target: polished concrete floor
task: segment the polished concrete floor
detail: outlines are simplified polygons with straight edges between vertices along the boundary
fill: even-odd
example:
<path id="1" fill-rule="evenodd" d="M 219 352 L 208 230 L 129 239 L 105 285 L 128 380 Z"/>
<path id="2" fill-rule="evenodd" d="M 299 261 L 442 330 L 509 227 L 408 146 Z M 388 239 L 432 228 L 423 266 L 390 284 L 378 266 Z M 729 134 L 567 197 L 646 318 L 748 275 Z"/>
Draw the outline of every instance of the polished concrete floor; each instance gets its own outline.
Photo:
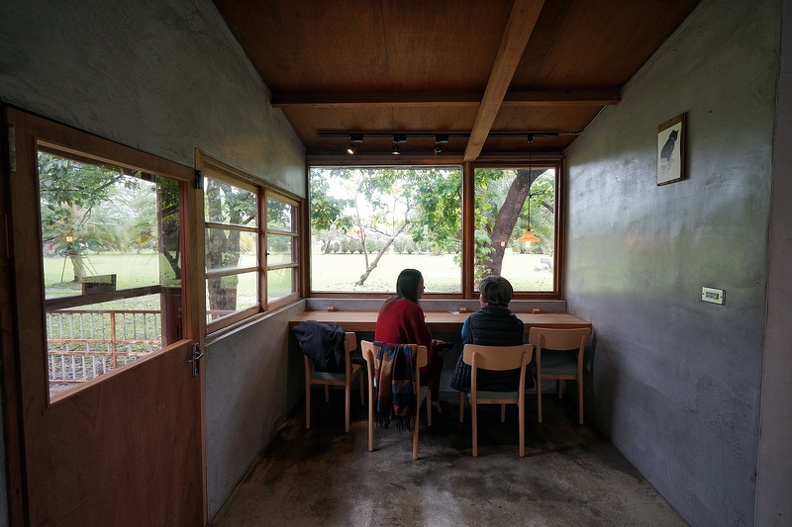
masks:
<path id="1" fill-rule="evenodd" d="M 353 391 L 353 421 L 349 434 L 343 432 L 343 393 L 334 391 L 328 404 L 319 389 L 314 392 L 311 430 L 305 430 L 302 407 L 283 423 L 270 445 L 213 520 L 212 527 L 285 526 L 620 526 L 673 527 L 688 525 L 606 439 L 587 427 L 578 425 L 576 407 L 547 393 L 544 398 L 544 423 L 537 424 L 533 397 L 528 399 L 526 426 L 526 457 L 518 457 L 516 407 L 507 409 L 506 423 L 501 423 L 499 407 L 482 407 L 479 413 L 479 457 L 471 457 L 470 408 L 466 406 L 465 423 L 459 424 L 455 393 L 443 394 L 443 414 L 434 414 L 433 427 L 428 427 L 422 415 L 418 461 L 411 458 L 412 433 L 393 428 L 375 430 L 375 451 L 367 451 L 367 415 Z"/>

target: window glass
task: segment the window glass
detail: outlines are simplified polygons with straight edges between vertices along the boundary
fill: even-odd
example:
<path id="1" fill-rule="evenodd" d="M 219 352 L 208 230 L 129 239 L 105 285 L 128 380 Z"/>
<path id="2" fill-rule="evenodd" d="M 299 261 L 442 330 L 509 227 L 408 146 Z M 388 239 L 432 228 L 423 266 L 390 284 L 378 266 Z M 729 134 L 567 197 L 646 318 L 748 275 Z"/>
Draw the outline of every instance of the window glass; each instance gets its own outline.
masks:
<path id="1" fill-rule="evenodd" d="M 206 223 L 207 322 L 224 317 L 236 312 L 259 305 L 257 278 L 257 271 L 249 272 L 258 268 L 258 227 L 257 222 L 258 198 L 256 193 L 233 185 L 210 178 L 206 178 L 204 184 L 204 215 Z"/>
<path id="2" fill-rule="evenodd" d="M 310 173 L 311 240 L 311 290 L 318 292 L 389 292 L 394 290 L 398 274 L 405 268 L 416 268 L 423 273 L 427 292 L 457 293 L 461 292 L 462 202 L 462 173 L 458 167 L 313 167 Z"/>
<path id="3" fill-rule="evenodd" d="M 41 147 L 38 154 L 43 266 L 45 291 L 50 398 L 68 395 L 73 388 L 157 350 L 181 338 L 181 263 L 179 185 L 177 181 Z"/>
<path id="4" fill-rule="evenodd" d="M 486 275 L 505 276 L 512 284 L 515 291 L 534 292 L 550 292 L 554 290 L 555 204 L 556 169 L 552 168 L 480 168 L 475 170 L 475 195 L 474 278 L 477 284 Z"/>

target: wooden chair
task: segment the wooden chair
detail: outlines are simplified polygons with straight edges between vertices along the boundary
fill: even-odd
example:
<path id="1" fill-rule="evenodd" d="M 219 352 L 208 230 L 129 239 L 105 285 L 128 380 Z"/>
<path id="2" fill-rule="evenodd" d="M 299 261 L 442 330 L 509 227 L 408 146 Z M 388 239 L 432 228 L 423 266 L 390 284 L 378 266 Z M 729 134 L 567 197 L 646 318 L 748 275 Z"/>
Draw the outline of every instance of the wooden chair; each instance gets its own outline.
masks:
<path id="1" fill-rule="evenodd" d="M 425 400 L 427 424 L 431 426 L 432 418 L 431 391 L 428 386 L 421 385 L 419 368 L 428 365 L 428 352 L 426 346 L 420 346 L 413 344 L 408 344 L 415 359 L 414 385 L 416 398 L 415 409 L 415 418 L 413 434 L 413 448 L 412 457 L 415 461 L 418 457 L 419 428 L 421 407 Z M 374 387 L 374 363 L 377 353 L 377 348 L 372 341 L 361 340 L 362 355 L 366 361 L 368 381 L 368 451 L 374 451 L 374 415 L 376 404 L 376 391 Z"/>
<path id="2" fill-rule="evenodd" d="M 514 346 L 489 346 L 466 344 L 463 349 L 463 361 L 471 367 L 471 389 L 468 396 L 471 405 L 472 419 L 472 457 L 477 457 L 478 436 L 477 431 L 478 405 L 489 404 L 501 404 L 501 421 L 505 422 L 505 404 L 516 404 L 518 408 L 519 436 L 519 456 L 524 458 L 525 452 L 524 430 L 525 414 L 525 389 L 526 367 L 531 360 L 533 348 L 532 344 L 526 344 Z M 518 388 L 514 391 L 486 391 L 477 389 L 478 375 L 478 369 L 482 369 L 499 371 L 517 369 L 521 370 Z M 463 419 L 464 406 L 460 410 L 460 423 Z"/>
<path id="3" fill-rule="evenodd" d="M 538 422 L 542 423 L 542 381 L 546 379 L 556 380 L 559 400 L 563 395 L 563 381 L 570 380 L 577 381 L 579 413 L 579 423 L 584 424 L 584 412 L 583 365 L 585 345 L 591 333 L 591 328 L 574 328 L 560 329 L 533 327 L 529 331 L 529 342 L 535 346 L 535 360 L 529 366 L 536 382 L 537 406 Z"/>
<path id="4" fill-rule="evenodd" d="M 305 372 L 305 387 L 306 391 L 305 398 L 306 403 L 305 414 L 306 429 L 310 429 L 311 415 L 311 390 L 314 385 L 325 385 L 325 401 L 329 402 L 329 386 L 339 386 L 344 387 L 345 395 L 345 432 L 349 432 L 350 426 L 350 415 L 351 385 L 357 378 L 359 385 L 361 406 L 364 404 L 364 384 L 361 374 L 363 370 L 362 365 L 352 363 L 350 355 L 357 347 L 357 341 L 355 332 L 345 332 L 344 347 L 344 355 L 345 363 L 343 372 L 334 372 L 316 371 L 313 364 L 308 356 L 304 356 Z"/>

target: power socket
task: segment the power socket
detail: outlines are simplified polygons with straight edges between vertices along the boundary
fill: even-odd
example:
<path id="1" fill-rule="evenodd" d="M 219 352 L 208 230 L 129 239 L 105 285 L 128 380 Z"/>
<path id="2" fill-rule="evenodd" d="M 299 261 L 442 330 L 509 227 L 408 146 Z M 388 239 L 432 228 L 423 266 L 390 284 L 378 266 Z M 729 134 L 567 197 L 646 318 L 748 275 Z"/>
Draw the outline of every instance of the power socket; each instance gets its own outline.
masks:
<path id="1" fill-rule="evenodd" d="M 724 290 L 717 289 L 705 287 L 702 287 L 702 294 L 701 299 L 702 301 L 722 305 L 724 302 L 724 297 L 725 293 Z"/>

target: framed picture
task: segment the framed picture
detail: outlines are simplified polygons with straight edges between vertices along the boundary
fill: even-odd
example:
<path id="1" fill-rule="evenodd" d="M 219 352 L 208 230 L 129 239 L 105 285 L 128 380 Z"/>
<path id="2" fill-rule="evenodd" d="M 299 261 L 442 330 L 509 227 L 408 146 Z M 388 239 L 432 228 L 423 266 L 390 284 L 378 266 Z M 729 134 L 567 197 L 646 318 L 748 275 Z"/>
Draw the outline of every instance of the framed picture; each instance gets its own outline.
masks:
<path id="1" fill-rule="evenodd" d="M 657 148 L 657 185 L 663 185 L 684 179 L 685 155 L 685 114 L 681 114 L 662 124 L 658 127 Z"/>

